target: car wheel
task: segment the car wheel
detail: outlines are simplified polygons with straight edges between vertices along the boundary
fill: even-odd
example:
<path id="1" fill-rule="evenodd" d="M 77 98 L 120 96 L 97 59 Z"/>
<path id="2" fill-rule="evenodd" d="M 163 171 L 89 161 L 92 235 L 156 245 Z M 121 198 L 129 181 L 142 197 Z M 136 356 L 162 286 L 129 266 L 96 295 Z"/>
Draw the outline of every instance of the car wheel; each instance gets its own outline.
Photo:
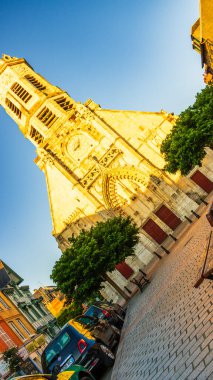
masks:
<path id="1" fill-rule="evenodd" d="M 103 345 L 100 345 L 100 348 L 102 352 L 103 362 L 104 366 L 108 368 L 108 367 L 112 367 L 114 363 L 115 357 L 111 350 L 107 347 Z"/>

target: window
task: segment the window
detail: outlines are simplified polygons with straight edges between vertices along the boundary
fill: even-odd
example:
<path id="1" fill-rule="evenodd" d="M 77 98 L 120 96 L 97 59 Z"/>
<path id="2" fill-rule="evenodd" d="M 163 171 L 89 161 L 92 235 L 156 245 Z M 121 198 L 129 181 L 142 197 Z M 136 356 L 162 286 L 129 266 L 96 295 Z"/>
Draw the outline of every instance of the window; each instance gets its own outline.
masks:
<path id="1" fill-rule="evenodd" d="M 86 325 L 86 327 L 95 325 L 96 323 L 96 319 L 90 318 L 92 317 L 84 316 L 83 317 L 79 317 L 75 318 L 76 319 L 74 320 L 80 324 L 85 327 Z"/>
<path id="2" fill-rule="evenodd" d="M 19 288 L 17 286 L 15 287 L 14 288 L 17 295 L 22 297 L 23 295 Z"/>
<path id="3" fill-rule="evenodd" d="M 3 297 L 0 297 L 0 307 L 1 305 L 5 308 L 3 309 L 10 309 L 9 305 L 1 298 Z"/>
<path id="4" fill-rule="evenodd" d="M 64 96 L 62 96 L 57 99 L 55 99 L 55 102 L 62 108 L 66 111 L 70 111 L 68 110 L 72 109 L 73 105 L 70 100 L 66 100 L 68 99 Z"/>
<path id="5" fill-rule="evenodd" d="M 45 351 L 46 356 L 46 360 L 47 364 L 51 363 L 53 360 L 53 358 L 58 357 L 58 353 L 59 355 L 65 347 L 70 343 L 71 339 L 67 331 L 62 331 L 61 334 L 50 343 Z"/>
<path id="6" fill-rule="evenodd" d="M 49 128 L 57 119 L 57 117 L 46 107 L 44 107 L 37 116 L 37 117 L 45 126 Z"/>
<path id="7" fill-rule="evenodd" d="M 32 96 L 18 83 L 17 82 L 12 85 L 11 90 L 22 100 L 26 103 L 30 100 Z"/>
<path id="8" fill-rule="evenodd" d="M 39 313 L 38 309 L 34 306 L 30 305 L 30 311 L 39 319 L 43 317 L 44 316 L 40 313 Z"/>
<path id="9" fill-rule="evenodd" d="M 47 88 L 45 87 L 47 86 L 45 86 L 38 81 L 35 77 L 30 75 L 26 75 L 25 78 L 36 88 L 41 91 Z"/>
<path id="10" fill-rule="evenodd" d="M 30 137 L 36 142 L 39 144 L 43 143 L 44 137 L 33 127 L 31 127 L 30 133 Z"/>
<path id="11" fill-rule="evenodd" d="M 28 335 L 31 335 L 29 331 L 24 324 L 20 319 L 17 319 L 17 321 L 19 324 Z"/>
<path id="12" fill-rule="evenodd" d="M 21 112 L 7 97 L 5 100 L 5 103 L 11 111 L 15 113 L 18 118 L 21 119 Z"/>
<path id="13" fill-rule="evenodd" d="M 25 338 L 23 334 L 22 334 L 14 323 L 15 322 L 10 322 L 8 323 L 14 332 L 23 340 L 25 340 Z"/>
<path id="14" fill-rule="evenodd" d="M 14 347 L 15 345 L 11 339 L 2 328 L 1 326 L 0 328 L 0 337 L 3 341 L 8 347 L 9 348 Z"/>
<path id="15" fill-rule="evenodd" d="M 27 308 L 24 310 L 23 311 L 27 316 L 31 322 L 33 322 L 37 321 L 36 316 L 35 318 L 34 314 L 32 314 Z"/>
<path id="16" fill-rule="evenodd" d="M 38 303 L 37 307 L 42 314 L 43 315 L 45 316 L 49 314 L 48 311 L 43 308 L 43 305 L 39 304 Z"/>

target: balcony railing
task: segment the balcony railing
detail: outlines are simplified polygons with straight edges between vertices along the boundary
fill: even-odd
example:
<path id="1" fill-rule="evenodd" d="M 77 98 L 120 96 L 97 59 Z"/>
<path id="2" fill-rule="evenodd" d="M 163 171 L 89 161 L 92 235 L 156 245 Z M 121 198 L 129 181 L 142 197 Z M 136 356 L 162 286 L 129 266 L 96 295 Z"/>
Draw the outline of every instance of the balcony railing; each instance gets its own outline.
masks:
<path id="1" fill-rule="evenodd" d="M 43 327 L 44 326 L 48 325 L 49 322 L 55 319 L 54 318 L 52 315 L 48 315 L 42 318 L 39 318 L 37 321 L 33 322 L 31 322 L 35 328 Z"/>

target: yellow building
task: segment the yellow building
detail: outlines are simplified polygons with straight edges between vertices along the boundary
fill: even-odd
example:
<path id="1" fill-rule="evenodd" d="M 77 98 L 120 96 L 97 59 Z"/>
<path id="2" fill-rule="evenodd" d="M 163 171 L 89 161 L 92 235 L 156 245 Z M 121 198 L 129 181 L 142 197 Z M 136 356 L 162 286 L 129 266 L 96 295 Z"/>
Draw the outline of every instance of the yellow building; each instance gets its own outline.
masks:
<path id="1" fill-rule="evenodd" d="M 192 43 L 194 49 L 201 54 L 201 63 L 204 68 L 204 79 L 205 83 L 209 84 L 213 83 L 213 0 L 200 0 L 200 17 L 195 23 L 192 27 L 191 33 Z"/>
<path id="2" fill-rule="evenodd" d="M 12 336 L 11 339 L 13 338 L 13 342 L 18 346 L 20 346 L 25 342 L 31 339 L 36 333 L 32 326 L 31 325 L 19 310 L 4 293 L 0 291 L 0 325 L 1 327 L 1 323 L 5 322 L 13 332 L 17 338 L 15 340 Z M 0 338 L 5 335 L 0 333 Z M 1 349 L 1 345 L 0 343 L 0 347 Z M 8 348 L 10 347 L 9 345 Z"/>
<path id="3" fill-rule="evenodd" d="M 65 299 L 64 295 L 61 292 L 57 291 L 55 286 L 45 286 L 35 290 L 33 294 L 34 298 L 42 298 L 42 302 L 54 317 L 57 317 L 60 313 L 64 307 Z"/>
<path id="4" fill-rule="evenodd" d="M 51 84 L 34 70 L 24 59 L 4 55 L 0 61 L 0 103 L 11 117 L 15 120 L 24 136 L 35 145 L 37 153 L 36 164 L 45 174 L 53 226 L 53 234 L 63 252 L 69 245 L 68 239 L 73 233 L 77 235 L 82 228 L 88 228 L 98 221 L 106 219 L 117 214 L 130 215 L 140 228 L 141 241 L 136 250 L 136 255 L 119 264 L 114 272 L 110 274 L 112 280 L 129 295 L 128 290 L 129 282 L 139 269 L 150 262 L 158 249 L 167 251 L 169 246 L 175 242 L 176 235 L 190 220 L 192 213 L 213 188 L 213 176 L 212 161 L 213 151 L 209 149 L 202 168 L 196 168 L 186 177 L 168 174 L 163 171 L 164 161 L 160 152 L 160 146 L 162 141 L 170 131 L 176 120 L 175 116 L 164 111 L 156 112 L 122 111 L 103 109 L 90 99 L 84 104 L 75 101 L 66 92 Z M 118 294 L 108 282 L 103 290 L 103 295 L 109 299 L 118 299 Z"/>

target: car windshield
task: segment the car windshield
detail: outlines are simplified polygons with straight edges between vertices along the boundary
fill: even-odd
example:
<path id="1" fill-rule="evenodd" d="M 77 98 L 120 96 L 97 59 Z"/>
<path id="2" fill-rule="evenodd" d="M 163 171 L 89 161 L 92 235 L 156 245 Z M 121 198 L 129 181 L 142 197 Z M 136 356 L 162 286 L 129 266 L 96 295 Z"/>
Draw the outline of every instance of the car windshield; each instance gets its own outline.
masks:
<path id="1" fill-rule="evenodd" d="M 89 307 L 87 311 L 83 314 L 86 316 L 90 316 L 102 319 L 104 318 L 104 315 L 101 309 L 97 307 L 93 306 Z"/>
<path id="2" fill-rule="evenodd" d="M 96 323 L 96 319 L 94 318 L 92 318 L 88 316 L 82 316 L 75 319 L 78 323 L 79 323 L 84 326 L 86 325 L 87 326 L 92 326 Z"/>
<path id="3" fill-rule="evenodd" d="M 70 343 L 71 339 L 70 335 L 66 331 L 62 331 L 60 335 L 55 338 L 46 349 L 45 351 L 46 357 L 46 363 L 49 364 L 55 360 L 60 354 L 63 349 Z"/>

